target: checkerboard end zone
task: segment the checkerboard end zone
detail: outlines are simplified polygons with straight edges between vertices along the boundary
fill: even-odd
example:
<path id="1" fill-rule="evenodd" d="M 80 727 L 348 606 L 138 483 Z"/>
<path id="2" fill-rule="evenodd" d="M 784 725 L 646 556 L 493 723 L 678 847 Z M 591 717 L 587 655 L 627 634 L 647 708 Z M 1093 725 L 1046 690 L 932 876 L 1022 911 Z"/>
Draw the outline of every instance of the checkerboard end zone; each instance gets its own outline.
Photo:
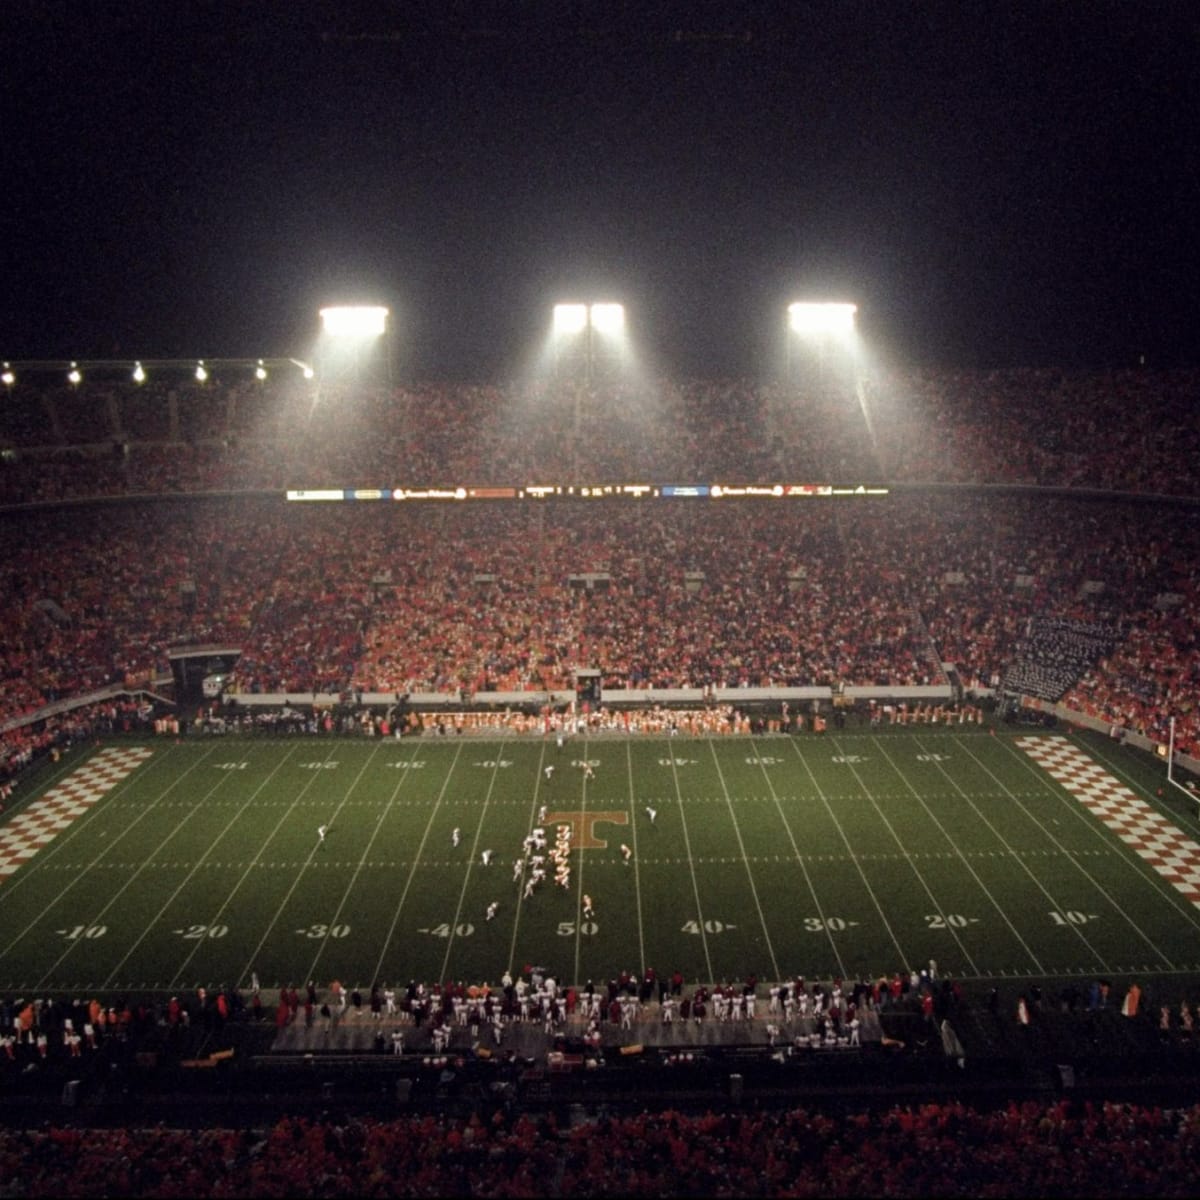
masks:
<path id="1" fill-rule="evenodd" d="M 1193 904 L 1200 906 L 1200 847 L 1148 804 L 1065 737 L 1025 737 L 1017 739 L 1016 745 L 1098 817 L 1141 857 Z"/>

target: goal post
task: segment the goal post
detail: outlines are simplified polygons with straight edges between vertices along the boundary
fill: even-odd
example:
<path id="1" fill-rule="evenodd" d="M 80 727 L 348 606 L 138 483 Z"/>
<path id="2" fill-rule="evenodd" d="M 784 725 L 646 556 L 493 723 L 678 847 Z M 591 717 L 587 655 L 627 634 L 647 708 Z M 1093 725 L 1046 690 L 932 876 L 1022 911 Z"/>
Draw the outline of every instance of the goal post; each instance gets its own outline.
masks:
<path id="1" fill-rule="evenodd" d="M 1175 758 L 1175 724 L 1176 720 L 1173 715 L 1169 720 L 1169 727 L 1167 751 L 1167 782 L 1182 792 L 1199 807 L 1197 815 L 1200 815 L 1200 795 L 1193 780 L 1186 783 L 1181 783 L 1176 779 L 1174 770 Z"/>

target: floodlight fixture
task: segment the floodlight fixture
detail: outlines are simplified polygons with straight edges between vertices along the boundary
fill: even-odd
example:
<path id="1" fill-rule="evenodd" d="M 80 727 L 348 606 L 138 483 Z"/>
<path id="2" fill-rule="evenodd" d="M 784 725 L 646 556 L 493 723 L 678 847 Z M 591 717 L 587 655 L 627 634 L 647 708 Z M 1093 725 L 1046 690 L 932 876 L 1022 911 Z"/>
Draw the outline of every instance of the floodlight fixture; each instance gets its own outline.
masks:
<path id="1" fill-rule="evenodd" d="M 597 303 L 590 306 L 590 322 L 593 329 L 602 334 L 609 335 L 618 335 L 624 331 L 625 315 L 623 305 L 615 303 Z"/>
<path id="2" fill-rule="evenodd" d="M 582 332 L 588 326 L 588 306 L 583 304 L 566 303 L 555 305 L 553 311 L 553 324 L 554 332 L 558 335 L 574 335 Z"/>
<path id="3" fill-rule="evenodd" d="M 82 380 L 82 375 L 78 368 L 76 363 L 72 361 L 67 377 L 69 382 L 73 385 L 78 385 Z"/>
<path id="4" fill-rule="evenodd" d="M 313 379 L 315 375 L 315 371 L 312 365 L 291 357 L 289 361 L 301 369 L 303 377 L 307 380 Z"/>
<path id="5" fill-rule="evenodd" d="M 789 328 L 794 332 L 805 334 L 823 334 L 848 333 L 853 330 L 857 306 L 851 303 L 811 302 L 795 302 L 788 306 Z"/>
<path id="6" fill-rule="evenodd" d="M 324 333 L 333 337 L 363 339 L 381 336 L 385 333 L 389 310 L 382 306 L 336 306 L 320 309 Z"/>
<path id="7" fill-rule="evenodd" d="M 140 384 L 144 382 L 146 378 L 146 373 L 140 361 L 135 363 L 135 367 L 132 373 L 132 378 L 136 383 Z"/>
<path id="8" fill-rule="evenodd" d="M 255 377 L 260 381 L 265 381 L 268 374 L 262 359 L 259 359 L 255 370 Z"/>
<path id="9" fill-rule="evenodd" d="M 202 359 L 197 364 L 194 374 L 197 381 L 201 383 L 206 382 L 208 378 L 208 372 Z"/>
<path id="10" fill-rule="evenodd" d="M 0 380 L 5 386 L 10 387 L 15 383 L 15 374 L 12 370 L 9 362 L 4 362 L 3 367 L 3 372 L 0 376 Z"/>

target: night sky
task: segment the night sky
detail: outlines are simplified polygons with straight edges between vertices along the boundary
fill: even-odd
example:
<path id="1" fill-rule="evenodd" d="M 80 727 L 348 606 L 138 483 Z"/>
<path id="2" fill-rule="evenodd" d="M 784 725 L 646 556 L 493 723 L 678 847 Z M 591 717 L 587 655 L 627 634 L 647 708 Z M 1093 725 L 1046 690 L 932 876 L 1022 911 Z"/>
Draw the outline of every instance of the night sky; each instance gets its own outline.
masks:
<path id="1" fill-rule="evenodd" d="M 1196 362 L 1200 355 L 1200 4 L 1139 0 L 1020 3 L 765 2 L 687 3 L 388 3 L 5 0 L 0 9 L 0 136 L 4 166 L 0 235 L 0 358 L 231 356 L 297 353 L 315 334 L 317 307 L 330 299 L 378 299 L 394 308 L 398 350 L 416 376 L 482 380 L 506 373 L 544 331 L 554 299 L 623 299 L 632 326 L 674 374 L 759 374 L 788 299 L 827 296 L 856 300 L 865 337 L 908 361 L 979 366 Z"/>

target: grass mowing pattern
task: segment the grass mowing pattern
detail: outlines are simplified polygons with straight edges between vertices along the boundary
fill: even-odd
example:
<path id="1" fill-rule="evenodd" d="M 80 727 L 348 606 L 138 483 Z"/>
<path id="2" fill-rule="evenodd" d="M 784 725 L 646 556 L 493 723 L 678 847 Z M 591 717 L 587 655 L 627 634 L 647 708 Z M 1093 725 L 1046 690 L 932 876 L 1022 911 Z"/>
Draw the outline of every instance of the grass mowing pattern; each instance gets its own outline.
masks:
<path id="1" fill-rule="evenodd" d="M 338 978 L 349 985 L 445 978 L 497 981 L 504 971 L 540 963 L 564 980 L 608 979 L 623 970 L 681 971 L 688 980 L 865 977 L 938 963 L 940 972 L 968 980 L 1113 976 L 1184 976 L 1200 971 L 1200 912 L 1015 746 L 1013 735 L 970 728 L 917 727 L 787 738 L 572 739 L 560 753 L 551 739 L 375 741 L 326 739 L 154 741 L 147 761 L 0 886 L 0 991 L 17 994 L 163 992 L 233 983 L 244 988 L 255 970 L 265 988 Z M 571 821 L 576 833 L 570 889 L 555 887 L 552 873 L 526 901 L 512 865 L 541 805 Z M 1200 825 L 1182 797 L 1158 798 L 1162 767 L 1098 737 L 1072 735 L 1090 754 L 1195 839 Z M 84 749 L 24 786 L 43 790 L 86 759 Z M 596 909 L 590 921 L 581 910 L 585 891 Z"/>

